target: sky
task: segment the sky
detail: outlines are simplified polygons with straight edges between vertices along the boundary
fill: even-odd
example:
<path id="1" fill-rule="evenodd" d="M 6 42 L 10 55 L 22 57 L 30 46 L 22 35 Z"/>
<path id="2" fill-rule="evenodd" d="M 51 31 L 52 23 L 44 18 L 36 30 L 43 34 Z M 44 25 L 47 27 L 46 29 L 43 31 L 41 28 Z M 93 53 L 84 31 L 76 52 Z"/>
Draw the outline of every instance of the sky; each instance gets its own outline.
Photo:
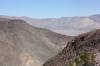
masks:
<path id="1" fill-rule="evenodd" d="M 1 0 L 0 3 L 0 15 L 16 16 L 25 16 L 35 18 L 54 18 L 65 17 L 80 16 L 88 16 L 96 14 L 100 14 L 100 0 Z"/>

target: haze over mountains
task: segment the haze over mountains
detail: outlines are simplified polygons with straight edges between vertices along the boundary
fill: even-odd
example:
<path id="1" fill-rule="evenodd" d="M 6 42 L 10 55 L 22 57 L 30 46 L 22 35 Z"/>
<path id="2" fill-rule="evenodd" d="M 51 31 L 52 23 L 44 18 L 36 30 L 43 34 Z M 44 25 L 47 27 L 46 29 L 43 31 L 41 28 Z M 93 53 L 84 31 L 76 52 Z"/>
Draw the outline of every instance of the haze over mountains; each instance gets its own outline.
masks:
<path id="1" fill-rule="evenodd" d="M 25 17 L 10 17 L 12 18 L 10 19 L 17 18 L 19 19 L 19 18 L 24 20 L 28 22 L 30 24 L 37 27 L 49 29 L 53 31 L 61 34 L 75 36 L 82 33 L 90 31 L 94 29 L 96 29 L 100 28 L 100 14 L 95 14 L 97 15 L 87 16 L 86 17 L 84 16 L 76 17 L 78 16 L 74 17 L 69 17 L 55 18 L 42 19 L 38 19 Z M 9 16 L 0 16 L 3 17 L 10 18 Z"/>
<path id="2" fill-rule="evenodd" d="M 71 37 L 67 36 L 58 34 L 53 32 L 49 30 L 38 28 L 34 27 L 30 25 L 24 21 L 19 19 L 14 19 L 0 18 L 0 66 L 41 66 L 44 62 L 55 55 L 60 51 L 61 51 L 63 47 L 64 47 L 68 40 L 69 42 L 70 38 Z"/>

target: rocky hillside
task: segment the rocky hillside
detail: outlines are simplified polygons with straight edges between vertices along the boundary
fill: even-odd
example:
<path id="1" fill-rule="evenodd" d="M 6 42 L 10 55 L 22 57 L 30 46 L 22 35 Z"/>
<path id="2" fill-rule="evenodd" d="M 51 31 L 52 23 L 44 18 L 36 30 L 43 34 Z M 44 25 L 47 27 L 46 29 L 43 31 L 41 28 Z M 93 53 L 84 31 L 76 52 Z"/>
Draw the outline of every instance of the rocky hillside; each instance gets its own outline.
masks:
<path id="1" fill-rule="evenodd" d="M 0 66 L 40 66 L 47 60 L 51 57 L 57 54 L 65 45 L 68 39 L 69 41 L 70 39 L 70 37 L 66 37 L 68 36 L 58 34 L 45 29 L 36 28 L 26 23 L 25 21 L 16 19 L 10 19 L 0 18 Z"/>
<path id="2" fill-rule="evenodd" d="M 95 30 L 93 31 L 88 33 L 82 34 L 76 37 L 72 40 L 69 42 L 68 43 L 66 47 L 56 56 L 46 62 L 43 66 L 100 66 L 100 30 L 98 29 L 99 30 Z M 83 65 L 76 65 L 74 62 L 74 65 L 70 65 L 70 62 L 71 64 L 74 60 L 75 62 L 77 57 L 78 59 L 81 55 L 81 58 L 83 58 L 86 63 L 87 61 L 87 64 L 89 64 L 88 63 L 87 59 L 88 61 L 87 57 L 88 58 L 87 56 L 90 54 L 86 54 L 87 53 L 91 53 L 91 57 L 90 55 L 89 57 L 89 59 L 92 59 L 93 60 L 92 64 L 93 65 L 86 65 L 86 64 L 83 63 Z M 93 58 L 92 54 L 93 54 L 95 55 L 94 59 L 91 58 L 92 55 Z M 77 62 L 80 62 L 81 59 L 80 58 Z M 84 55 L 82 56 L 83 52 L 84 53 L 87 55 Z"/>

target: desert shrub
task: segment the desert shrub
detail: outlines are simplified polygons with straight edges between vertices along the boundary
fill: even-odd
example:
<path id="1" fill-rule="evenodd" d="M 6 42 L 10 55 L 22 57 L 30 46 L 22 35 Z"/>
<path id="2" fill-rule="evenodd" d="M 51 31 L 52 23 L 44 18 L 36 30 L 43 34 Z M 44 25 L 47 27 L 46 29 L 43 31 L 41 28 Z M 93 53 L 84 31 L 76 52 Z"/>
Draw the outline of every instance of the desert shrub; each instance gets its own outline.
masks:
<path id="1" fill-rule="evenodd" d="M 94 61 L 95 57 L 95 54 L 87 52 L 83 52 L 85 53 L 80 53 L 80 54 L 74 61 L 70 61 L 69 64 L 69 66 L 95 66 L 95 59 Z"/>

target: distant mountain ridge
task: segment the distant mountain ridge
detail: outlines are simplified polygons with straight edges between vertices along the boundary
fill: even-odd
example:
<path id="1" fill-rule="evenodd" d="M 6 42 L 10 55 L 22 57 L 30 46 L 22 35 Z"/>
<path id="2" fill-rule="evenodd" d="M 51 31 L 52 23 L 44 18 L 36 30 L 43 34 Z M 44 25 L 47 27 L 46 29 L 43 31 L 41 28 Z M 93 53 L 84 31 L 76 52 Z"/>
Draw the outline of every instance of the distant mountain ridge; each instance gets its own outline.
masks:
<path id="1" fill-rule="evenodd" d="M 100 15 L 98 14 L 90 16 L 88 16 L 85 17 L 85 16 L 80 17 L 82 16 L 78 17 L 69 17 L 55 18 L 42 19 L 38 19 L 25 17 L 14 17 L 12 16 L 11 18 L 22 19 L 26 21 L 30 24 L 37 27 L 44 28 L 48 29 L 61 34 L 75 36 L 79 34 L 87 32 L 95 29 L 99 29 L 100 27 Z M 6 16 L 6 18 L 10 18 L 9 16 Z M 3 17 L 5 17 L 4 15 Z"/>

